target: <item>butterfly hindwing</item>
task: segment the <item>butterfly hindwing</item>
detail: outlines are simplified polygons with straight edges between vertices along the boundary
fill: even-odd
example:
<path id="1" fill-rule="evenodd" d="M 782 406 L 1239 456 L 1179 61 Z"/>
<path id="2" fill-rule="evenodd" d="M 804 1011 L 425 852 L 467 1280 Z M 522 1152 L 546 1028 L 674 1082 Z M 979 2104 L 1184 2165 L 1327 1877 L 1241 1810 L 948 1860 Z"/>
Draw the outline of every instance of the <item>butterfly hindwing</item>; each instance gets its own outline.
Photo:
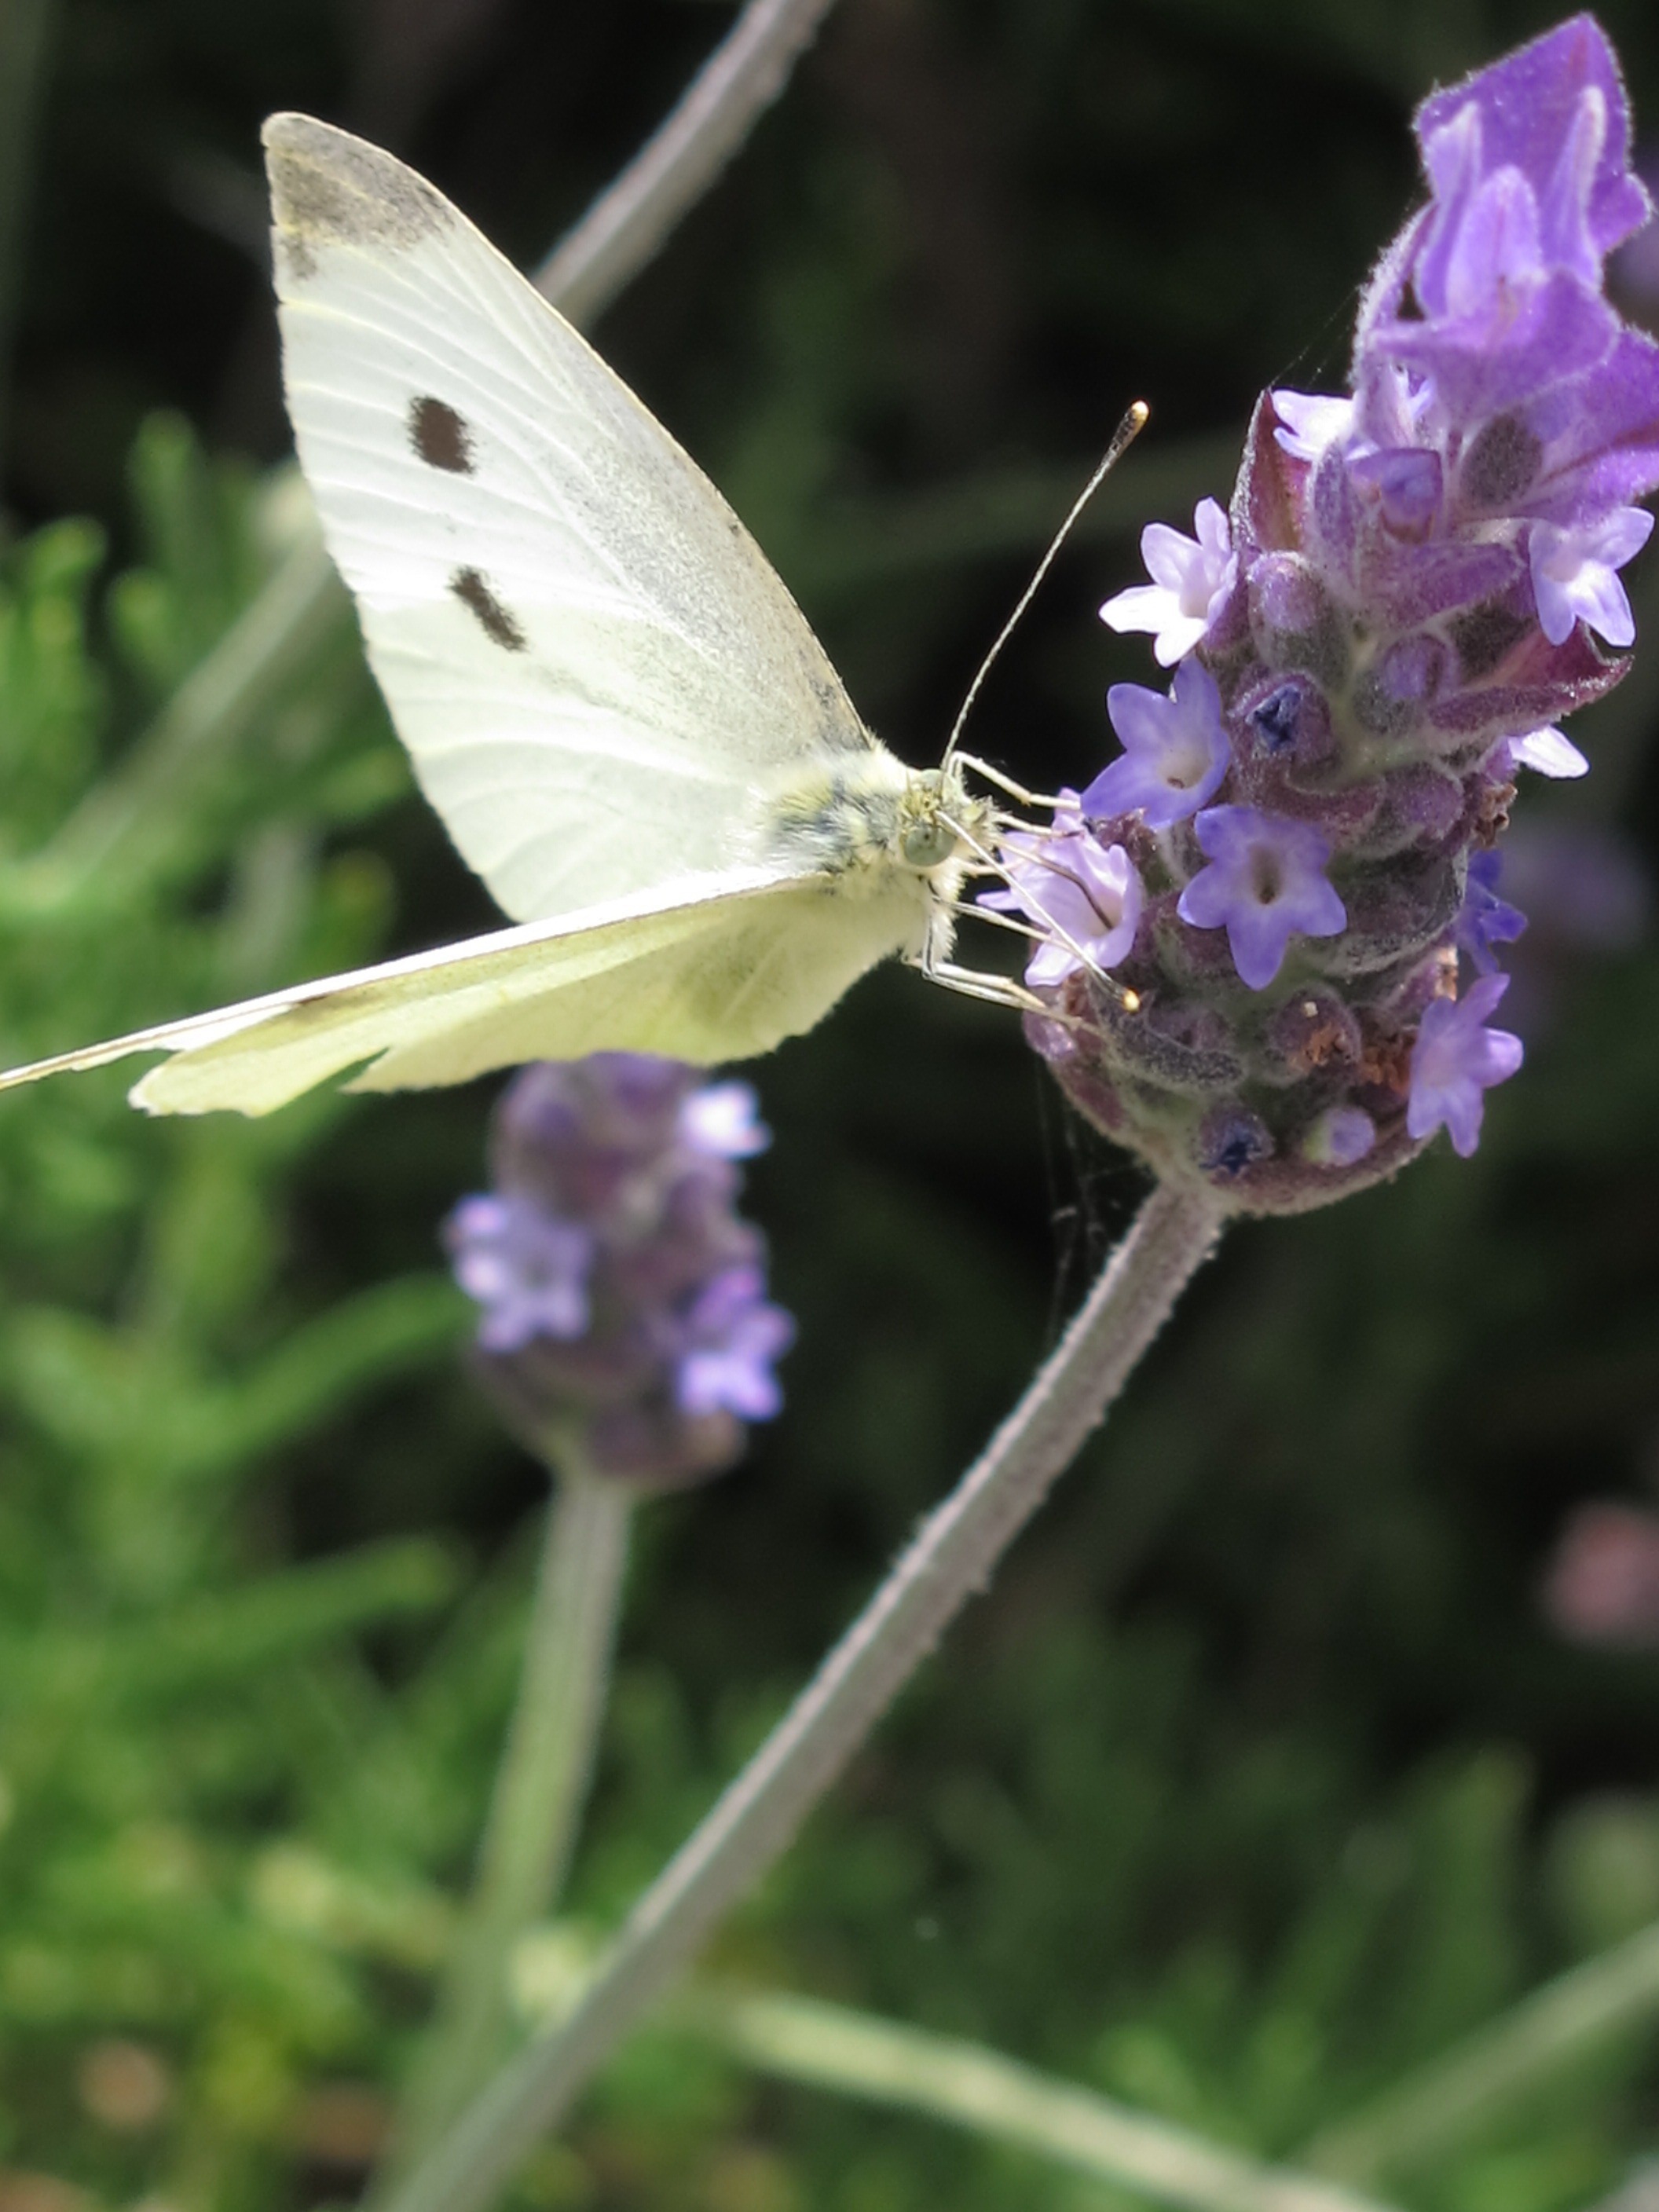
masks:
<path id="1" fill-rule="evenodd" d="M 227 1108 L 263 1115 L 347 1068 L 361 1069 L 350 1088 L 380 1091 L 452 1083 L 533 1058 L 571 1058 L 606 1048 L 659 1053 L 703 1065 L 760 1053 L 815 1024 L 863 970 L 892 951 L 917 924 L 914 889 L 897 878 L 871 896 L 848 902 L 823 877 L 785 880 L 754 869 L 548 921 L 529 924 L 151 1029 L 7 1073 L 0 1087 L 159 1049 L 171 1054 L 134 1087 L 133 1102 L 155 1113 L 197 1113 Z"/>
<path id="2" fill-rule="evenodd" d="M 422 785 L 462 851 L 508 913 L 523 919 L 562 913 L 696 872 L 719 873 L 767 857 L 767 799 L 803 760 L 873 749 L 821 647 L 759 549 L 715 489 L 587 344 L 437 191 L 387 154 L 309 118 L 281 114 L 265 125 L 289 410 L 331 552 L 356 597 L 372 663 Z"/>

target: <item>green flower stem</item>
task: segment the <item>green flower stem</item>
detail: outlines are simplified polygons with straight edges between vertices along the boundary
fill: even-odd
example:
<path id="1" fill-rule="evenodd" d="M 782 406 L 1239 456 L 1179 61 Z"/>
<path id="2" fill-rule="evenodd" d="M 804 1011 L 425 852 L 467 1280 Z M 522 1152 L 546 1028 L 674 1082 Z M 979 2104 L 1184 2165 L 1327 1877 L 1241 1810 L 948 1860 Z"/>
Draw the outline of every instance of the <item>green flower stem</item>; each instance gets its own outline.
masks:
<path id="1" fill-rule="evenodd" d="M 532 2042 L 476 2101 L 392 2201 L 393 2212 L 480 2212 L 735 1903 L 764 1877 L 969 1596 L 984 1587 L 1000 1558 L 1111 1403 L 1218 1238 L 1223 1217 L 1208 1191 L 1170 1184 L 1156 1190 L 1031 1387 L 951 1498 L 928 1517 L 872 1601 L 757 1754 L 637 1904 L 568 2019 Z"/>
<path id="2" fill-rule="evenodd" d="M 549 1512 L 516 1707 L 496 1781 L 474 1887 L 456 1936 L 428 2045 L 412 2071 L 385 2186 L 425 2154 L 489 2078 L 510 2046 L 512 2016 L 507 1982 L 509 1955 L 527 1929 L 549 1915 L 562 1886 L 589 1786 L 612 1654 L 635 1495 L 628 1486 L 566 1465 Z"/>
<path id="3" fill-rule="evenodd" d="M 1451 2151 L 1546 2087 L 1576 2063 L 1645 2028 L 1659 2017 L 1659 1923 L 1546 1984 L 1441 2058 L 1422 2067 L 1351 2118 L 1323 2130 L 1300 2154 L 1304 2164 L 1345 2179 L 1361 2181 L 1423 2166 Z"/>
<path id="4" fill-rule="evenodd" d="M 1388 2212 L 1388 2208 L 1328 2181 L 1265 2164 L 1070 2082 L 1053 2079 L 982 2046 L 920 2031 L 835 2005 L 788 1995 L 740 1996 L 697 1993 L 693 2016 L 737 2056 L 758 2071 L 927 2116 L 995 2139 L 1186 2212 Z"/>

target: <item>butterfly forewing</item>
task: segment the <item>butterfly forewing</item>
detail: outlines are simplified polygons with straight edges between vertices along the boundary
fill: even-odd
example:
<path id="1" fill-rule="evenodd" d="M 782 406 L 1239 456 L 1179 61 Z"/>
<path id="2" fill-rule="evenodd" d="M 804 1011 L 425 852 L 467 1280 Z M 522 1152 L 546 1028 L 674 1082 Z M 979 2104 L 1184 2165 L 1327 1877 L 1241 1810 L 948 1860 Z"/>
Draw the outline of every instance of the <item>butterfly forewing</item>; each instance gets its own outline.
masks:
<path id="1" fill-rule="evenodd" d="M 285 114 L 266 125 L 287 394 L 301 459 L 334 557 L 356 596 L 371 660 L 421 781 L 461 851 L 509 914 L 524 919 L 566 912 L 685 875 L 768 862 L 768 795 L 815 756 L 860 753 L 873 746 L 804 618 L 752 539 L 702 473 L 577 334 L 435 190 L 386 154 L 311 118 Z"/>

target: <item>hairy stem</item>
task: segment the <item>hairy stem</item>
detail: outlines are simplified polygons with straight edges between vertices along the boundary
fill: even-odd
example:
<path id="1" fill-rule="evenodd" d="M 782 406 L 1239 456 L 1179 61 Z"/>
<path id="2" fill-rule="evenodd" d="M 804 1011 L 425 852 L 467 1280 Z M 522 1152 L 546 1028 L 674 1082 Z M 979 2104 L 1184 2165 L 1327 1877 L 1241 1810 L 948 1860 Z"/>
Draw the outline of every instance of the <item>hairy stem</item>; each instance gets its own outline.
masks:
<path id="1" fill-rule="evenodd" d="M 495 2069 L 508 2045 L 511 2025 L 507 1977 L 511 1952 L 523 1932 L 550 1911 L 561 1890 L 589 1785 L 611 1661 L 634 1498 L 627 1486 L 567 1467 L 550 1507 L 517 1700 L 482 1846 L 477 1879 L 456 1937 L 430 2037 L 408 2087 L 390 2169 L 393 2178 L 422 2157 Z"/>
<path id="2" fill-rule="evenodd" d="M 568 2021 L 532 2044 L 476 2102 L 393 2201 L 394 2212 L 479 2212 L 737 1900 L 764 1876 L 969 1596 L 983 1587 L 999 1559 L 1110 1404 L 1218 1237 L 1222 1215 L 1207 1191 L 1170 1185 L 1156 1190 L 1030 1389 L 949 1499 L 929 1516 L 867 1607 L 746 1767 L 641 1899 Z"/>
<path id="3" fill-rule="evenodd" d="M 1421 2167 L 1470 2139 L 1545 2087 L 1581 2059 L 1638 2033 L 1659 2017 L 1659 1925 L 1650 1925 L 1634 1936 L 1545 1984 L 1489 2025 L 1410 2075 L 1363 2111 L 1322 2131 L 1301 2154 L 1305 2163 L 1328 2173 L 1358 2181 Z"/>
<path id="4" fill-rule="evenodd" d="M 810 1999 L 783 1995 L 717 1996 L 700 1991 L 694 2013 L 720 2041 L 750 2066 L 769 2074 L 930 2117 L 995 2139 L 1188 2212 L 1387 2212 L 1387 2209 L 1333 2182 L 1260 2162 L 1192 2131 L 1133 2111 L 1092 2090 L 1045 2075 L 994 2051 Z"/>
<path id="5" fill-rule="evenodd" d="M 665 237 L 706 192 L 737 153 L 760 117 L 781 94 L 799 55 L 815 35 L 834 0 L 752 0 L 659 130 L 539 268 L 534 280 L 542 294 L 580 326 L 590 323 L 654 256 Z"/>

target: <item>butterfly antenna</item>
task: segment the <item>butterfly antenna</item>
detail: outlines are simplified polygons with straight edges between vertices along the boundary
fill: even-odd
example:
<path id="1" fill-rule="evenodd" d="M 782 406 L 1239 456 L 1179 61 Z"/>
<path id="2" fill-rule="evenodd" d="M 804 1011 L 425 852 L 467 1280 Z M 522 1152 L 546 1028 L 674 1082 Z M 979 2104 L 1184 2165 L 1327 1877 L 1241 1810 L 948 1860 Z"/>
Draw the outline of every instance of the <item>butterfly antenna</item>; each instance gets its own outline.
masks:
<path id="1" fill-rule="evenodd" d="M 1131 406 L 1121 422 L 1105 453 L 1061 524 L 1021 597 L 985 657 L 967 692 L 951 732 L 943 763 L 947 768 L 956 754 L 963 728 L 988 674 L 1042 585 L 1059 552 L 1099 486 L 1148 420 L 1149 408 L 1139 400 Z"/>

